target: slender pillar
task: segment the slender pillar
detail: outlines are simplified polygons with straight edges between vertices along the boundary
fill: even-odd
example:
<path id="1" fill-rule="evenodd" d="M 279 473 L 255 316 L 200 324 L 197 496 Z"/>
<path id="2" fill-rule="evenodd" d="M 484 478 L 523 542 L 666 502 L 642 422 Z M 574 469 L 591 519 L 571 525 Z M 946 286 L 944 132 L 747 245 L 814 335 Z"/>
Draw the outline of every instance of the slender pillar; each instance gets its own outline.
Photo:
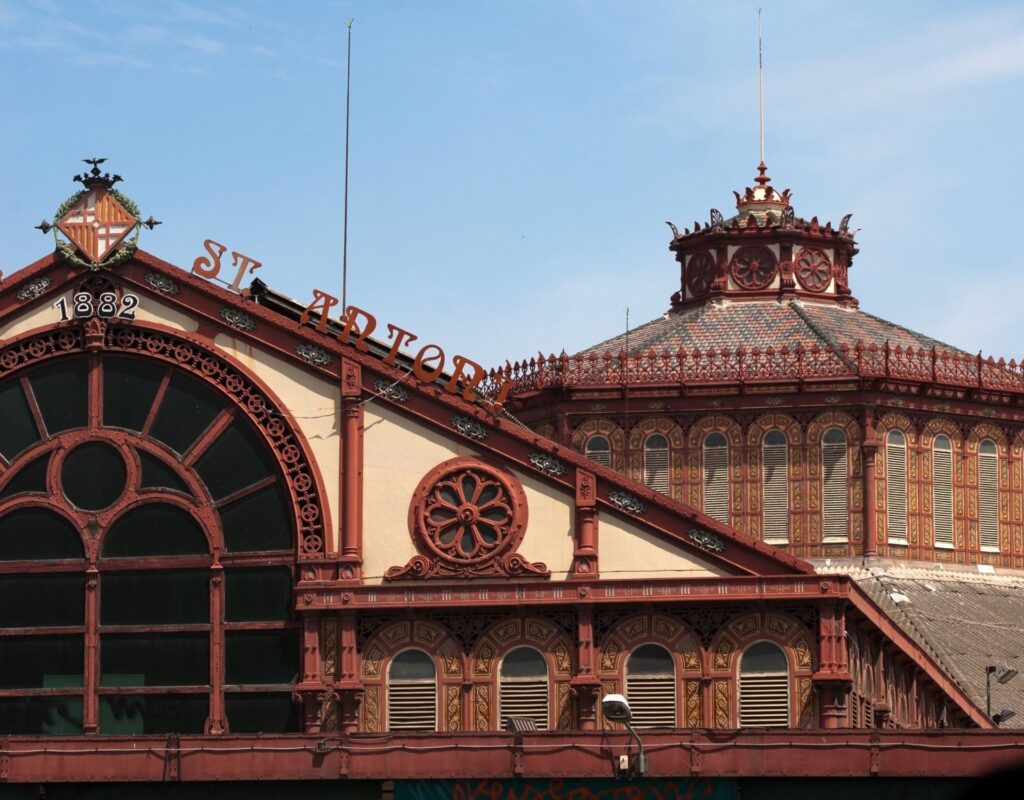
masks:
<path id="1" fill-rule="evenodd" d="M 874 408 L 867 408 L 865 412 L 861 449 L 862 449 L 864 480 L 864 531 L 863 556 L 867 558 L 877 556 L 877 512 L 876 459 L 878 448 L 878 443 L 875 425 Z"/>
<path id="2" fill-rule="evenodd" d="M 340 553 L 341 557 L 341 579 L 346 580 L 359 580 L 362 551 L 362 481 L 363 459 L 363 407 L 361 401 L 362 386 L 361 367 L 356 363 L 343 359 L 341 369 L 342 378 L 341 391 L 342 401 L 341 484 L 342 504 Z"/>
<path id="3" fill-rule="evenodd" d="M 581 605 L 576 608 L 577 624 L 577 674 L 572 680 L 572 690 L 576 698 L 577 722 L 579 729 L 586 731 L 597 729 L 597 698 L 600 688 L 600 682 L 596 675 L 596 659 L 593 620 L 593 608 L 589 605 Z"/>
<path id="4" fill-rule="evenodd" d="M 847 698 L 852 688 L 852 678 L 848 670 L 845 621 L 845 610 L 836 603 L 826 603 L 819 607 L 819 667 L 812 679 L 819 695 L 822 728 L 835 729 L 847 726 Z"/>
<path id="5" fill-rule="evenodd" d="M 226 730 L 223 690 L 224 676 L 224 667 L 223 654 L 225 650 L 223 622 L 224 616 L 224 571 L 221 564 L 216 563 L 211 566 L 210 583 L 210 615 L 211 629 L 209 678 L 211 689 L 209 717 L 207 732 L 212 735 L 224 734 Z"/>
<path id="6" fill-rule="evenodd" d="M 97 691 L 99 679 L 98 671 L 99 655 L 98 616 L 98 569 L 92 564 L 86 571 L 85 592 L 85 643 L 83 686 L 84 690 L 83 713 L 83 732 L 88 733 L 96 733 L 98 729 L 98 696 Z"/>
<path id="7" fill-rule="evenodd" d="M 592 580 L 598 578 L 598 512 L 596 506 L 596 479 L 592 472 L 577 468 L 576 473 L 576 512 L 574 530 L 574 552 L 571 579 L 580 580 Z"/>

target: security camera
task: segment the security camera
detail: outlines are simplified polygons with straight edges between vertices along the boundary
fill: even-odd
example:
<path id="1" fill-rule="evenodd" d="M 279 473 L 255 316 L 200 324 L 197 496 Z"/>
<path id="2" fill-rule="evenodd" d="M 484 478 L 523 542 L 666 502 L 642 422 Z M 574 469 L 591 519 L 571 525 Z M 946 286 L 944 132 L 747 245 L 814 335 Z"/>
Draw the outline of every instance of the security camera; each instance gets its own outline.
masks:
<path id="1" fill-rule="evenodd" d="M 602 708 L 605 718 L 610 721 L 624 723 L 628 724 L 631 720 L 631 711 L 628 702 L 624 696 L 620 694 L 610 694 L 602 697 Z"/>

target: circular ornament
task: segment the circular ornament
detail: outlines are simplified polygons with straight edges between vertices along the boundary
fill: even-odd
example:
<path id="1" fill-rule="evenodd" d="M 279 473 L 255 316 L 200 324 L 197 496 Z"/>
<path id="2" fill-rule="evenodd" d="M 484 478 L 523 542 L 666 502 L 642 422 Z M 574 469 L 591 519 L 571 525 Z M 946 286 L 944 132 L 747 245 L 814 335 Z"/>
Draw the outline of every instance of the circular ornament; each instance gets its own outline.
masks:
<path id="1" fill-rule="evenodd" d="M 702 296 L 708 292 L 714 279 L 716 266 L 714 259 L 707 250 L 692 256 L 687 264 L 686 275 L 686 286 L 692 296 Z"/>
<path id="2" fill-rule="evenodd" d="M 822 250 L 811 248 L 804 248 L 800 252 L 796 261 L 794 270 L 798 281 L 803 288 L 813 292 L 820 292 L 826 289 L 831 279 L 832 273 L 831 262 Z"/>
<path id="3" fill-rule="evenodd" d="M 523 536 L 527 515 L 526 499 L 522 488 L 514 478 L 497 469 L 472 458 L 460 457 L 444 462 L 425 476 L 414 493 L 409 514 L 410 530 L 428 550 L 444 561 L 461 566 L 479 564 L 514 551 Z"/>
<path id="4" fill-rule="evenodd" d="M 733 256 L 731 262 L 731 271 L 733 279 L 739 287 L 749 290 L 755 290 L 767 287 L 775 277 L 777 270 L 777 262 L 774 255 L 768 248 L 758 245 L 749 245 L 739 249 Z"/>

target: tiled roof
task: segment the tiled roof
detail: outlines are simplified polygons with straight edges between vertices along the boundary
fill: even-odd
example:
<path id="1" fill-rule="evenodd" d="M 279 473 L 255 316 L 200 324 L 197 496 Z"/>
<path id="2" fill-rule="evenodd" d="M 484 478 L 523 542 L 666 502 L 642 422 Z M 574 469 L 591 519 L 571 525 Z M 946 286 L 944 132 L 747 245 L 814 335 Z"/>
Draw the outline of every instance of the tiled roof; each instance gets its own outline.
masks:
<path id="1" fill-rule="evenodd" d="M 1003 665 L 1019 669 L 1022 674 L 1005 684 L 992 680 L 992 714 L 1009 707 L 1019 714 L 1006 727 L 1024 727 L 1024 573 L 1001 571 L 997 574 L 980 574 L 975 567 L 947 566 L 890 561 L 864 566 L 859 559 L 854 563 L 838 563 L 833 559 L 827 566 L 823 560 L 814 560 L 817 571 L 827 574 L 847 574 L 909 635 L 926 648 L 949 676 L 984 710 L 986 702 L 986 666 Z"/>
<path id="2" fill-rule="evenodd" d="M 664 316 L 631 330 L 628 335 L 622 334 L 584 350 L 583 354 L 617 354 L 626 348 L 630 354 L 663 351 L 723 349 L 781 347 L 854 345 L 859 341 L 883 346 L 886 341 L 895 346 L 929 349 L 935 346 L 948 351 L 960 351 L 946 344 L 859 310 L 831 305 L 790 300 L 785 302 L 753 301 L 710 303 L 695 308 L 667 312 Z"/>

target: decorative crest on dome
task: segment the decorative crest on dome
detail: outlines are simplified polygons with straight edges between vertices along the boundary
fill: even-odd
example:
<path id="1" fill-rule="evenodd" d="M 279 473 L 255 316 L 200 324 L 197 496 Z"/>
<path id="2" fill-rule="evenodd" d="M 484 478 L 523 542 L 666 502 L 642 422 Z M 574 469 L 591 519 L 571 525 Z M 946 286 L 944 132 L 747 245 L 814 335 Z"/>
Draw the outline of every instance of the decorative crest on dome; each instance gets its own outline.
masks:
<path id="1" fill-rule="evenodd" d="M 770 221 L 775 222 L 781 218 L 783 210 L 791 204 L 792 193 L 788 188 L 780 192 L 771 185 L 771 179 L 767 174 L 767 166 L 762 160 L 757 168 L 758 174 L 754 181 L 755 187 L 747 187 L 742 195 L 738 192 L 733 192 L 736 199 L 736 207 L 740 218 L 754 216 L 758 222 Z"/>
<path id="2" fill-rule="evenodd" d="M 99 165 L 105 162 L 106 158 L 91 158 L 83 160 L 93 168 L 89 171 L 73 176 L 73 181 L 81 183 L 86 188 L 67 199 L 56 211 L 51 221 L 45 220 L 35 227 L 45 234 L 53 229 L 57 251 L 69 262 L 92 270 L 115 267 L 131 258 L 136 249 L 140 230 L 143 226 L 151 230 L 162 223 L 151 216 L 143 222 L 137 205 L 129 198 L 112 187 L 123 180 L 120 175 L 102 172 Z"/>

